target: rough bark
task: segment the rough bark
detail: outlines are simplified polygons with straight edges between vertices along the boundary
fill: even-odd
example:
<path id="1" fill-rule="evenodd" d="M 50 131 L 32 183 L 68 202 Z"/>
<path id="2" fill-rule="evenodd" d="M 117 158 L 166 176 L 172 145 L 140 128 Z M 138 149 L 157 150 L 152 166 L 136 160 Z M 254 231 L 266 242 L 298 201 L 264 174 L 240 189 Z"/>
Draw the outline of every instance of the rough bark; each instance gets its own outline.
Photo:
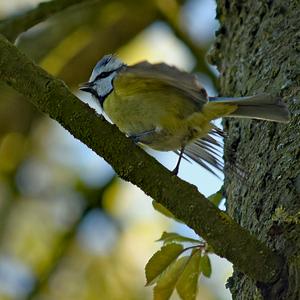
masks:
<path id="1" fill-rule="evenodd" d="M 284 255 L 289 263 L 288 274 L 275 284 L 266 286 L 251 279 L 246 275 L 239 272 L 236 267 L 233 275 L 228 284 L 235 299 L 300 299 L 300 173 L 300 70 L 300 4 L 299 0 L 287 1 L 256 1 L 252 0 L 236 1 L 218 0 L 218 17 L 221 24 L 214 50 L 209 58 L 218 66 L 221 73 L 221 95 L 247 95 L 263 92 L 281 95 L 288 104 L 292 115 L 292 120 L 287 126 L 263 121 L 229 120 L 224 122 L 228 135 L 225 145 L 227 208 L 228 213 L 240 224 L 273 249 Z M 263 269 L 263 264 L 255 267 Z"/>

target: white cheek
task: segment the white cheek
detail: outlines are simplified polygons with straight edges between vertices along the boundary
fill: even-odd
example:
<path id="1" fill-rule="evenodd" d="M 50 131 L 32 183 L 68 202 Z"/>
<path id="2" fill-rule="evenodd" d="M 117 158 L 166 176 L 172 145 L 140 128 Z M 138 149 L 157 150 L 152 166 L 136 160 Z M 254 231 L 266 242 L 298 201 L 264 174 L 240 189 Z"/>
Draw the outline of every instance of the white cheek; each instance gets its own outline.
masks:
<path id="1" fill-rule="evenodd" d="M 116 74 L 114 71 L 109 77 L 101 79 L 98 83 L 97 86 L 97 94 L 101 96 L 104 96 L 110 93 L 113 89 L 112 81 Z"/>
<path id="2" fill-rule="evenodd" d="M 101 95 L 102 96 L 107 94 L 110 90 L 112 86 L 111 87 L 111 82 L 107 77 L 106 79 L 102 79 L 99 83 L 97 87 L 97 91 L 98 95 Z"/>

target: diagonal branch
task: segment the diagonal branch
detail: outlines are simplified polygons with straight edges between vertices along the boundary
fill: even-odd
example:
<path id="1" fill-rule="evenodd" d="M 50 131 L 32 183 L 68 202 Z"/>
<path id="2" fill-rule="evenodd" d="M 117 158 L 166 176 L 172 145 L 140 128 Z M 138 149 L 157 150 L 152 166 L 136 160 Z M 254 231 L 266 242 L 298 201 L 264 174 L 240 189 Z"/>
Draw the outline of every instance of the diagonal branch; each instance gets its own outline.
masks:
<path id="1" fill-rule="evenodd" d="M 237 268 L 258 281 L 270 283 L 276 280 L 280 276 L 283 260 L 278 254 L 274 253 L 261 242 L 240 226 L 226 214 L 218 209 L 211 203 L 192 185 L 174 176 L 170 172 L 119 132 L 117 128 L 107 122 L 92 109 L 73 95 L 62 81 L 54 78 L 32 62 L 13 45 L 0 35 L 0 80 L 5 82 L 24 95 L 40 110 L 56 120 L 75 137 L 80 140 L 111 164 L 120 177 L 133 183 L 172 212 L 177 218 L 183 221 L 205 239 L 213 248 L 216 254 L 226 258 L 234 264 Z"/>
<path id="2" fill-rule="evenodd" d="M 45 20 L 51 16 L 65 9 L 80 3 L 88 2 L 92 3 L 100 0 L 51 0 L 53 1 L 43 2 L 33 9 L 20 15 L 14 16 L 0 22 L 0 33 L 6 36 L 8 40 L 13 41 L 17 38 L 18 35 L 32 27 L 37 24 Z"/>

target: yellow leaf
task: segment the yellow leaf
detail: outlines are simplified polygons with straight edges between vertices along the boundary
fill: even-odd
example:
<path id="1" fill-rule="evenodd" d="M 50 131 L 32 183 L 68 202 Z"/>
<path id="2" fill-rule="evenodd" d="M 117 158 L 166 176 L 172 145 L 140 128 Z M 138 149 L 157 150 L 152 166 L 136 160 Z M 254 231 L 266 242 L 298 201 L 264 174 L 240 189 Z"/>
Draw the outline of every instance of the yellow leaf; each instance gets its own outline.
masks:
<path id="1" fill-rule="evenodd" d="M 189 259 L 189 257 L 188 256 L 184 256 L 175 261 L 158 280 L 156 285 L 154 288 L 154 300 L 168 300 L 171 296 L 173 292 L 177 282 L 187 263 Z"/>
<path id="2" fill-rule="evenodd" d="M 192 300 L 196 299 L 197 292 L 198 288 L 198 279 L 201 273 L 200 266 L 201 255 L 201 251 L 198 250 L 193 253 L 188 262 L 177 283 L 176 288 L 177 291 L 182 300 Z"/>

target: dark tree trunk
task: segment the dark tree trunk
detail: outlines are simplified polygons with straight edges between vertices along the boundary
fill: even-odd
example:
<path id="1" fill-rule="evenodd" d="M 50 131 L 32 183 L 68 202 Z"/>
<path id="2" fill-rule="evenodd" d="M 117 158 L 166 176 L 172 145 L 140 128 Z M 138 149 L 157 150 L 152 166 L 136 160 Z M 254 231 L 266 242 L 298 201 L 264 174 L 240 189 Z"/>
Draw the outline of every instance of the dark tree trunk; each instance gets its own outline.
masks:
<path id="1" fill-rule="evenodd" d="M 300 1 L 295 0 L 287 1 L 278 0 L 260 1 L 238 1 L 218 0 L 218 18 L 221 24 L 214 50 L 210 53 L 210 60 L 217 65 L 221 74 L 221 94 L 225 96 L 237 95 L 249 95 L 264 92 L 281 95 L 288 104 L 292 115 L 291 123 L 284 125 L 269 122 L 227 119 L 224 123 L 228 136 L 225 145 L 225 164 L 227 203 L 227 211 L 234 219 L 273 249 L 285 256 L 288 266 L 280 281 L 270 286 L 263 286 L 236 270 L 228 283 L 234 299 L 300 299 L 300 149 Z M 257 268 L 265 267 L 258 264 Z"/>

